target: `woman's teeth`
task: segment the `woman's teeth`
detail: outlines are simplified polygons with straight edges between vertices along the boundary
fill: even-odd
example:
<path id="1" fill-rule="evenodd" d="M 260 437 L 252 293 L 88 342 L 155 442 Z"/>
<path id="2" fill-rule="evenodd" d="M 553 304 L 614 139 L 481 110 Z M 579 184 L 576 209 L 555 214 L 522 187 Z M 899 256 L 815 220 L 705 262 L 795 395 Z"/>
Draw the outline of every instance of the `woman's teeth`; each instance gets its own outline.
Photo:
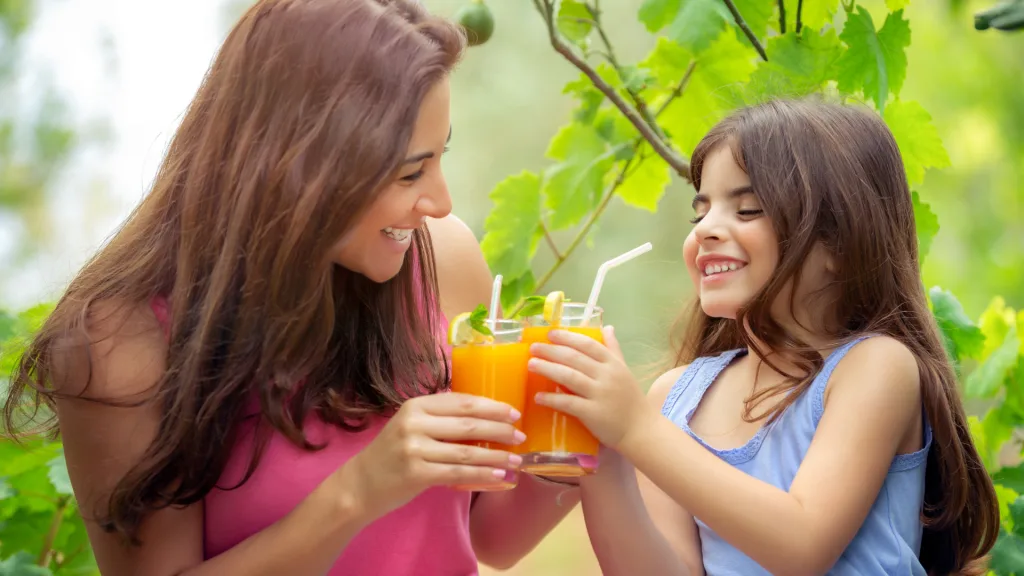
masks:
<path id="1" fill-rule="evenodd" d="M 723 272 L 734 271 L 743 267 L 747 264 L 743 263 L 737 262 L 728 262 L 730 263 L 714 264 L 710 264 L 705 267 L 704 272 L 706 276 L 709 276 Z"/>
<path id="2" fill-rule="evenodd" d="M 413 229 L 403 229 L 388 227 L 382 230 L 383 233 L 390 238 L 399 242 L 403 242 L 409 238 L 413 231 Z"/>

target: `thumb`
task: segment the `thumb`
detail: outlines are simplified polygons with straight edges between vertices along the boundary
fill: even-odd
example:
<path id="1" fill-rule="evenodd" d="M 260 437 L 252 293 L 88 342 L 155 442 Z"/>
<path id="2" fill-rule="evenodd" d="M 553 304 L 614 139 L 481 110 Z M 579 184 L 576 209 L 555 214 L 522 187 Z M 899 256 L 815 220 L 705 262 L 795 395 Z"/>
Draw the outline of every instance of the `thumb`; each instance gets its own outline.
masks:
<path id="1" fill-rule="evenodd" d="M 624 361 L 624 357 L 619 343 L 615 335 L 613 326 L 605 326 L 602 330 L 603 337 L 605 345 L 610 352 L 620 360 Z"/>

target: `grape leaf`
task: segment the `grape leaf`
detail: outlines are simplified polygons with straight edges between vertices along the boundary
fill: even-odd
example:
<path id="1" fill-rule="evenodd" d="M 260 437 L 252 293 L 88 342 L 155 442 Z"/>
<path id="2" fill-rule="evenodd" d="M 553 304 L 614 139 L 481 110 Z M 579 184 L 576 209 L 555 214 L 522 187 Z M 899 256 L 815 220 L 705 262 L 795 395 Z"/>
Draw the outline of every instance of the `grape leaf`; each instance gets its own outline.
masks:
<path id="1" fill-rule="evenodd" d="M 670 167 L 661 157 L 650 149 L 648 144 L 644 143 L 642 150 L 646 150 L 636 166 L 630 168 L 627 176 L 616 190 L 616 194 L 628 205 L 654 213 L 667 187 L 671 181 Z"/>
<path id="2" fill-rule="evenodd" d="M 904 8 L 909 4 L 909 0 L 886 0 L 886 6 L 890 12 L 894 12 L 900 10 Z"/>
<path id="3" fill-rule="evenodd" d="M 769 39 L 766 46 L 768 61 L 761 61 L 750 79 L 752 91 L 761 95 L 773 95 L 782 94 L 795 97 L 818 91 L 823 84 L 835 78 L 835 65 L 845 49 L 834 30 L 830 29 L 820 33 L 805 26 L 799 34 L 789 33 Z"/>
<path id="4" fill-rule="evenodd" d="M 710 128 L 740 103 L 738 99 L 742 84 L 748 80 L 755 67 L 753 59 L 757 57 L 730 34 L 722 34 L 709 49 L 698 57 L 689 81 L 681 97 L 674 100 L 665 110 L 661 117 L 662 123 L 674 143 L 685 154 L 690 154 L 695 146 Z M 658 78 L 667 76 L 669 69 L 675 68 L 676 79 L 682 78 L 690 61 L 682 47 L 672 45 L 670 41 L 660 40 L 649 56 L 649 67 Z M 680 69 L 675 66 L 683 61 L 687 63 Z"/>
<path id="5" fill-rule="evenodd" d="M 992 479 L 995 484 L 1001 486 L 1011 489 L 1019 494 L 1024 492 L 1024 462 L 1014 467 L 1006 467 L 1002 468 L 992 475 Z"/>
<path id="6" fill-rule="evenodd" d="M 646 0 L 640 7 L 639 18 L 651 33 L 655 33 L 665 29 L 665 35 L 683 46 L 696 52 L 700 52 L 710 47 L 726 28 L 736 24 L 731 12 L 721 0 Z M 735 4 L 742 17 L 756 37 L 761 38 L 765 36 L 768 23 L 773 13 L 773 5 L 763 0 L 736 0 Z M 743 42 L 749 42 L 743 35 Z"/>
<path id="7" fill-rule="evenodd" d="M 923 183 L 925 170 L 929 168 L 944 168 L 950 166 L 950 161 L 937 130 L 931 122 L 931 116 L 918 102 L 895 100 L 886 107 L 883 115 L 898 144 L 906 170 L 908 182 L 912 187 Z"/>
<path id="8" fill-rule="evenodd" d="M 0 576 L 51 576 L 52 572 L 47 568 L 36 565 L 36 558 L 31 554 L 27 552 L 17 552 L 0 562 Z"/>
<path id="9" fill-rule="evenodd" d="M 939 230 L 939 224 L 938 219 L 928 204 L 922 201 L 916 191 L 912 191 L 912 199 L 914 215 L 919 243 L 919 260 L 923 261 L 929 252 L 932 241 Z"/>
<path id="10" fill-rule="evenodd" d="M 531 294 L 534 290 L 535 284 L 535 280 L 532 271 L 528 271 L 518 278 L 509 280 L 507 277 L 503 280 L 503 288 L 501 298 L 503 310 L 512 310 L 519 301 L 522 296 Z"/>
<path id="11" fill-rule="evenodd" d="M 1006 531 L 1005 529 L 1001 529 L 997 540 L 990 553 L 989 569 L 998 575 L 1019 573 L 1020 567 L 1024 565 L 1024 539 Z"/>
<path id="12" fill-rule="evenodd" d="M 12 315 L 0 309 L 0 344 L 15 335 L 16 331 L 17 319 Z"/>
<path id="13" fill-rule="evenodd" d="M 540 177 L 530 172 L 524 171 L 519 174 L 507 178 L 496 186 L 489 196 L 495 204 L 485 222 L 485 234 L 481 242 L 481 248 L 490 267 L 494 272 L 503 274 L 507 282 L 511 282 L 528 271 L 542 233 L 540 229 L 541 206 L 540 189 Z"/>
<path id="14" fill-rule="evenodd" d="M 904 19 L 902 10 L 889 13 L 881 29 L 876 30 L 871 16 L 863 6 L 858 6 L 855 12 L 850 12 L 840 38 L 849 48 L 837 62 L 839 91 L 846 93 L 854 93 L 859 89 L 863 89 L 865 96 L 874 100 L 879 110 L 884 110 L 889 93 L 898 95 L 906 75 L 907 62 L 905 50 L 910 43 L 911 35 L 908 21 Z"/>
<path id="15" fill-rule="evenodd" d="M 58 494 L 65 495 L 73 495 L 73 491 L 70 480 L 64 455 L 63 447 L 61 449 L 59 455 L 50 460 L 47 464 L 48 470 L 48 477 L 51 483 Z"/>
<path id="16" fill-rule="evenodd" d="M 567 228 L 577 224 L 595 207 L 603 191 L 604 175 L 614 162 L 605 142 L 592 126 L 576 123 L 570 123 L 559 131 L 552 140 L 547 152 L 547 157 L 560 162 L 548 169 L 542 188 L 547 207 L 552 210 L 550 225 L 555 230 Z"/>
<path id="17" fill-rule="evenodd" d="M 593 122 L 594 118 L 600 107 L 605 97 L 586 77 L 582 77 L 566 84 L 562 92 L 566 94 L 571 94 L 579 100 L 579 104 L 573 113 L 573 118 L 576 122 L 587 124 Z"/>
<path id="18" fill-rule="evenodd" d="M 577 43 L 583 40 L 589 35 L 592 30 L 592 16 L 585 4 L 576 0 L 561 0 L 556 20 L 559 29 L 563 35 L 572 41 Z"/>
<path id="19" fill-rule="evenodd" d="M 836 12 L 839 6 L 839 0 L 818 0 L 811 2 L 803 2 L 801 16 L 801 21 L 803 26 L 813 29 L 820 29 L 826 25 L 832 23 Z M 788 11 L 794 15 L 792 17 L 795 22 L 795 1 L 794 6 Z"/>
<path id="20" fill-rule="evenodd" d="M 1001 344 L 987 359 L 970 373 L 966 379 L 964 388 L 966 396 L 980 398 L 992 398 L 1011 375 L 1018 362 L 1018 351 L 1020 344 L 1014 324 Z"/>
<path id="21" fill-rule="evenodd" d="M 936 286 L 929 291 L 933 312 L 941 332 L 947 348 L 954 360 L 958 361 L 965 357 L 977 357 L 984 348 L 984 336 L 978 326 L 974 324 L 964 311 L 960 303 L 953 294 Z"/>

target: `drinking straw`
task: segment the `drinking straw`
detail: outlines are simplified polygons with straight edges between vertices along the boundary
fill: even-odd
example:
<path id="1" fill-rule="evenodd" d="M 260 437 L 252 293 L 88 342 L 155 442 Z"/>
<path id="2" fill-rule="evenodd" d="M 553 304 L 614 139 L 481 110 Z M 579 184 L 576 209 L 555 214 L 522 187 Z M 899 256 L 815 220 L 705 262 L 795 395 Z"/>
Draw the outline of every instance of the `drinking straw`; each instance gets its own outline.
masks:
<path id="1" fill-rule="evenodd" d="M 651 250 L 652 244 L 648 242 L 642 245 L 603 263 L 599 268 L 588 300 L 584 310 L 581 325 L 587 326 L 593 310 L 596 305 L 601 288 L 606 275 L 609 270 L 633 259 Z"/>

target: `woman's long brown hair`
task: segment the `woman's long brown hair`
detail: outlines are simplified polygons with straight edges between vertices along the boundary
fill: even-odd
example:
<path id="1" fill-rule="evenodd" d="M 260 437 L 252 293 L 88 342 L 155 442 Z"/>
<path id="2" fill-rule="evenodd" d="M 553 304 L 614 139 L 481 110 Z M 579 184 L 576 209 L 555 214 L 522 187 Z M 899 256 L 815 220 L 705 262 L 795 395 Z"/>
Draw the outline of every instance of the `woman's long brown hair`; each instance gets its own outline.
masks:
<path id="1" fill-rule="evenodd" d="M 885 334 L 905 344 L 917 358 L 924 407 L 934 435 L 927 463 L 920 560 L 930 575 L 983 575 L 985 554 L 993 547 L 1000 524 L 995 491 L 971 438 L 953 370 L 926 299 L 919 268 L 918 247 L 912 201 L 900 152 L 890 131 L 877 114 L 865 108 L 808 99 L 799 101 L 773 101 L 741 110 L 717 124 L 697 146 L 691 160 L 692 183 L 699 192 L 703 165 L 709 153 L 727 145 L 747 175 L 766 215 L 770 218 L 779 242 L 779 264 L 771 279 L 733 320 L 707 317 L 698 303 L 680 321 L 675 336 L 677 365 L 745 346 L 778 371 L 770 358 L 781 351 L 800 368 L 787 385 L 759 391 L 746 400 L 745 418 L 752 421 L 752 408 L 770 397 L 793 391 L 759 416 L 774 419 L 806 390 L 824 363 L 820 353 L 789 332 L 771 317 L 771 306 L 790 279 L 797 285 L 801 266 L 817 242 L 828 248 L 836 264 L 835 342 L 842 343 L 865 333 Z"/>
<path id="2" fill-rule="evenodd" d="M 105 509 L 95 511 L 102 526 L 136 544 L 140 523 L 153 509 L 197 503 L 216 485 L 232 448 L 235 430 L 251 402 L 258 400 L 263 421 L 305 449 L 317 449 L 303 436 L 302 421 L 311 412 L 345 429 L 360 429 L 368 415 L 390 413 L 406 398 L 446 387 L 447 370 L 437 333 L 440 317 L 436 311 L 436 285 L 429 239 L 424 228 L 416 232 L 414 248 L 419 267 L 407 261 L 396 278 L 380 285 L 331 263 L 330 253 L 400 168 L 425 93 L 453 69 L 466 43 L 458 28 L 409 0 L 261 0 L 248 11 L 229 34 L 174 136 L 151 190 L 124 225 L 75 278 L 27 350 L 13 375 L 4 413 L 7 434 L 17 435 L 32 411 L 62 395 L 54 374 L 69 341 L 80 350 L 89 344 L 87 320 L 101 301 L 135 309 L 157 295 L 168 297 L 172 311 L 166 372 L 153 391 L 163 414 L 156 437 L 136 466 L 117 484 Z M 250 475 L 258 461 L 258 450 L 250 463 Z"/>

